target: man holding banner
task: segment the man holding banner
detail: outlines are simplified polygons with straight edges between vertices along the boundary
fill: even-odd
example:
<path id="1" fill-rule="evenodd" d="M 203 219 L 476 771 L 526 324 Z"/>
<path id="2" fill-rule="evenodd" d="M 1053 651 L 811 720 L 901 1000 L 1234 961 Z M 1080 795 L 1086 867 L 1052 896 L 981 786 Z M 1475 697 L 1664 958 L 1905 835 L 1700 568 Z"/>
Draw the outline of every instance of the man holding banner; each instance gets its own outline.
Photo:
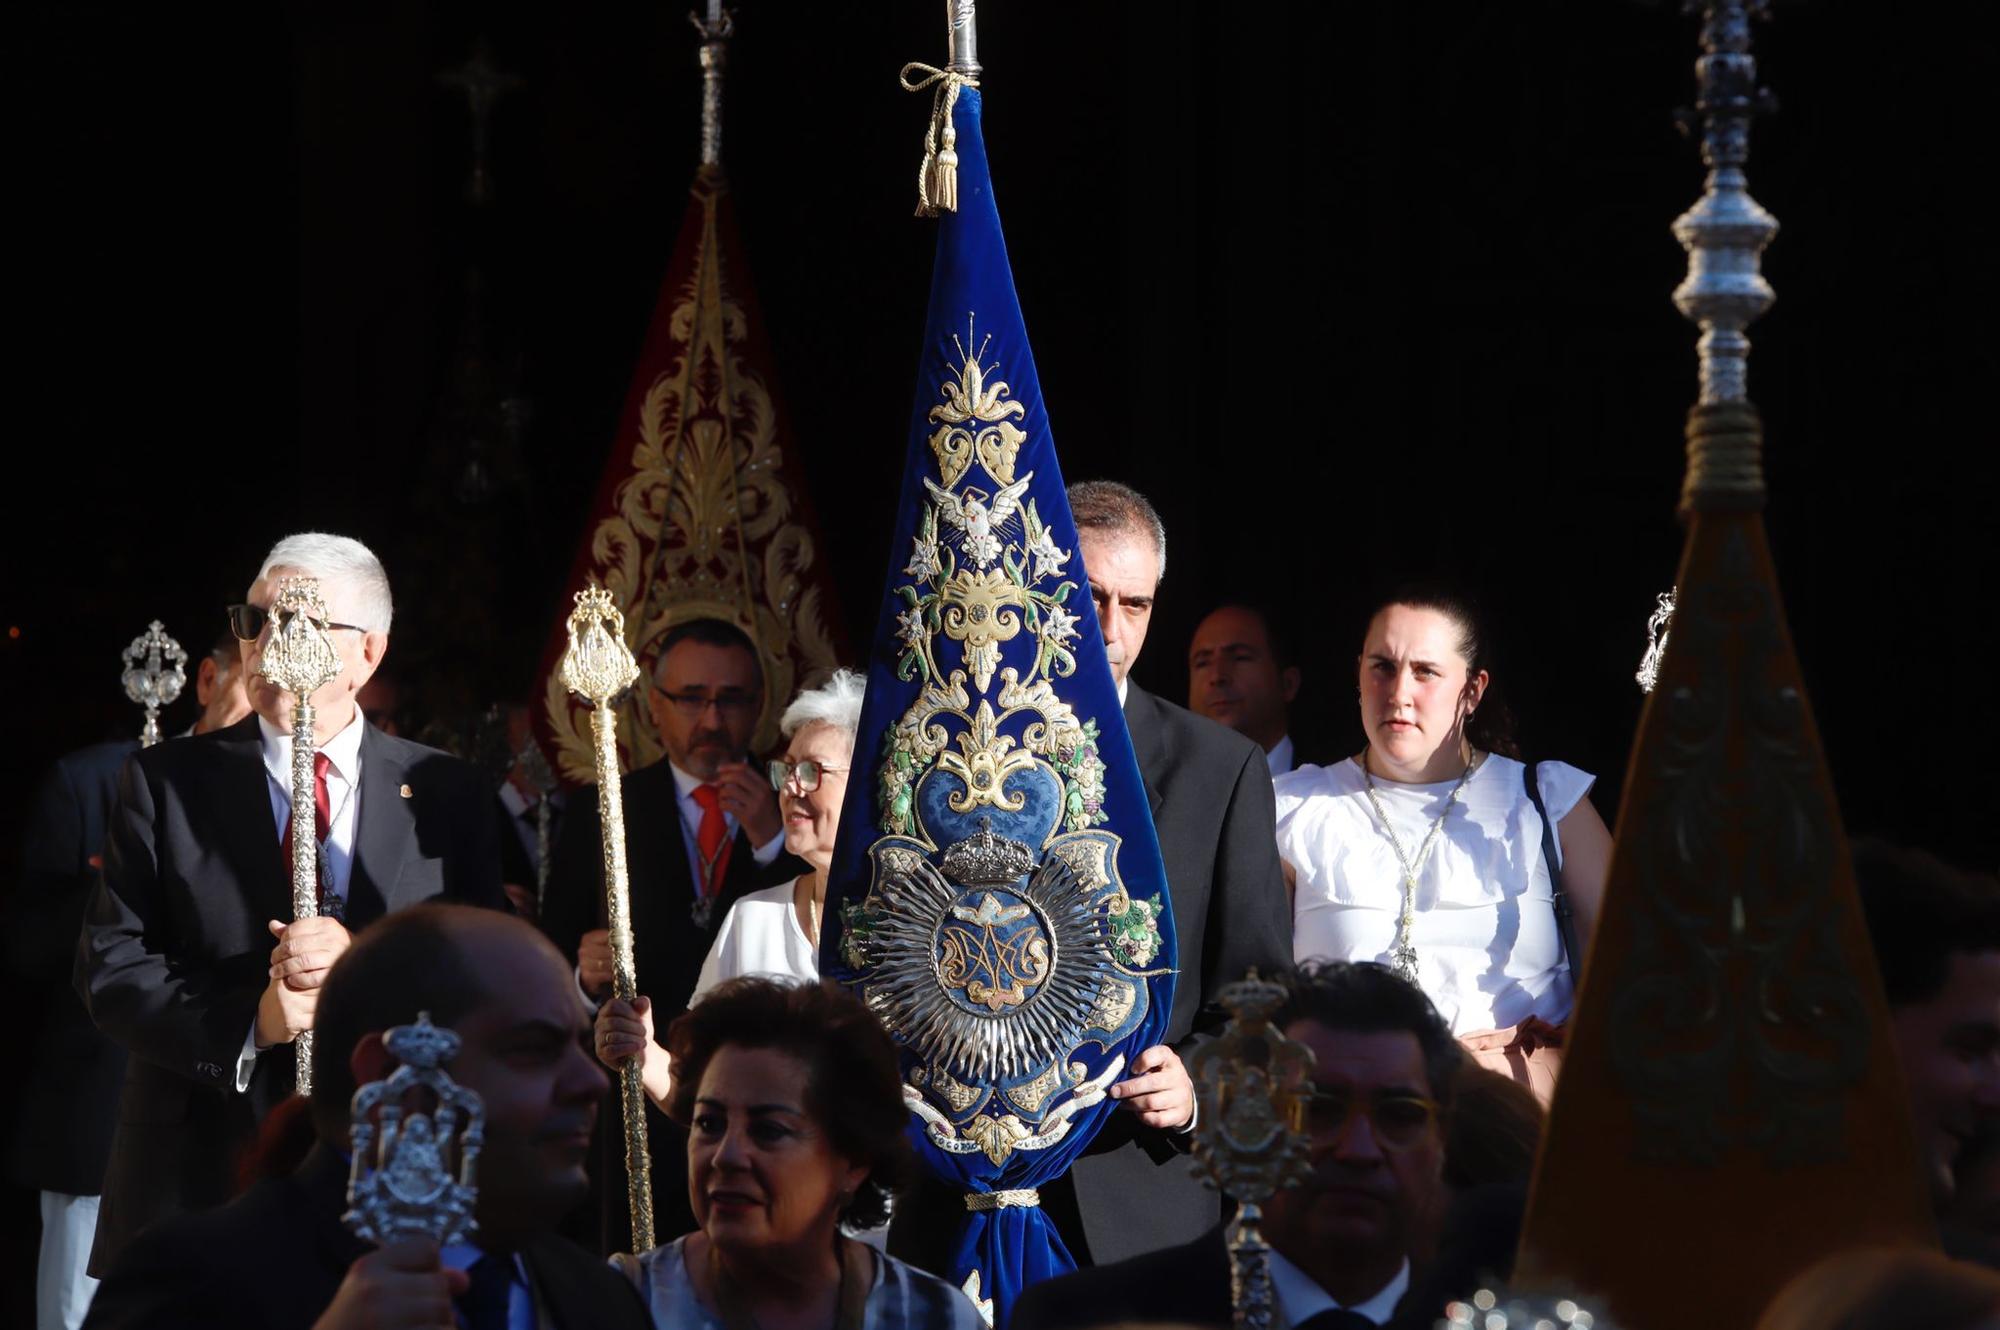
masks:
<path id="1" fill-rule="evenodd" d="M 1019 1290 L 1102 1253 L 1084 1194 L 1104 1183 L 1126 1192 L 1105 1202 L 1113 1223 L 1147 1235 L 1156 1222 L 1190 1238 L 1215 1221 L 1215 1204 L 1188 1175 L 1175 1136 L 1192 1121 L 1192 1090 L 1170 1038 L 1191 1033 L 1212 966 L 1176 946 L 1183 897 L 1195 908 L 1194 935 L 1216 948 L 1211 878 L 1169 885 L 1149 795 L 1096 618 L 1008 263 L 982 144 L 969 7 L 954 30 L 952 66 L 906 86 L 937 89 L 921 198 L 944 209 L 893 553 L 840 834 L 822 938 L 821 973 L 854 987 L 899 1041 L 913 1140 L 930 1181 L 900 1203 L 890 1243 L 964 1289 L 1002 1325 Z M 1283 899 L 1272 840 L 1269 781 L 1264 779 L 1262 812 L 1273 919 L 1282 923 Z M 1285 962 L 1281 928 L 1267 947 L 1227 948 L 1231 960 Z M 1073 1196 L 1065 1177 L 1090 1150 L 1112 1166 L 1083 1165 Z"/>

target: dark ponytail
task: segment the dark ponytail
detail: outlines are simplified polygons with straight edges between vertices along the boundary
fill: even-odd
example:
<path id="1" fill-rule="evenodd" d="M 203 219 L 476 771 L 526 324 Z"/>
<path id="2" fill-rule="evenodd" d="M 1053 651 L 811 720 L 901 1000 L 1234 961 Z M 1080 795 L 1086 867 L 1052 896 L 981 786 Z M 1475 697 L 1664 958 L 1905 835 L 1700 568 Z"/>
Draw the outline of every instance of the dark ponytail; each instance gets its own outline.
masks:
<path id="1" fill-rule="evenodd" d="M 1517 759 L 1521 758 L 1514 719 L 1499 681 L 1499 672 L 1493 667 L 1491 638 L 1477 604 L 1465 593 L 1444 583 L 1418 582 L 1403 585 L 1378 601 L 1364 622 L 1364 648 L 1367 629 L 1382 612 L 1394 605 L 1436 612 L 1451 620 L 1459 628 L 1458 650 L 1467 663 L 1468 677 L 1486 670 L 1490 684 L 1466 725 L 1466 738 L 1474 748 Z"/>

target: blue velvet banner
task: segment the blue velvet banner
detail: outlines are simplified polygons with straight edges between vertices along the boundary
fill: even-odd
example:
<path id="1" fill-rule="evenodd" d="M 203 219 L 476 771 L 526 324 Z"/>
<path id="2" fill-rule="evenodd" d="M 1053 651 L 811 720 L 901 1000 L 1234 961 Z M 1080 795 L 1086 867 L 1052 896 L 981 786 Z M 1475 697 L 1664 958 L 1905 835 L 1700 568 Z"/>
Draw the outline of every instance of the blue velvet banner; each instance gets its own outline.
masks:
<path id="1" fill-rule="evenodd" d="M 1035 1188 L 1062 1175 L 1117 1103 L 1105 1095 L 1137 1051 L 1158 1043 L 1172 1004 L 1175 935 L 1157 837 L 1099 632 L 1004 244 L 980 129 L 981 94 L 966 88 L 956 103 L 959 209 L 942 214 L 896 529 L 825 917 L 821 971 L 856 989 L 901 1043 L 912 1139 L 929 1170 L 972 1196 Z M 1074 1262 L 1039 1207 L 1003 1205 L 966 1212 L 952 1279 L 993 1301 L 997 1326 L 1026 1285 L 1073 1268 Z"/>

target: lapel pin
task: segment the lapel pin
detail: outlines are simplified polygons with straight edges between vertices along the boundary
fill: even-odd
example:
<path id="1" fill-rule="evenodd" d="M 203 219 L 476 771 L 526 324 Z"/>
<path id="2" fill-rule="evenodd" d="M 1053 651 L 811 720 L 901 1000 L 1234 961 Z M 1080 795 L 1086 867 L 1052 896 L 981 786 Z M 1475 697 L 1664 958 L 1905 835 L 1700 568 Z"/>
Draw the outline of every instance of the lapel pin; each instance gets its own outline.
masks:
<path id="1" fill-rule="evenodd" d="M 409 784 L 405 783 L 400 785 L 399 792 L 402 798 L 407 800 L 413 798 L 413 791 Z"/>

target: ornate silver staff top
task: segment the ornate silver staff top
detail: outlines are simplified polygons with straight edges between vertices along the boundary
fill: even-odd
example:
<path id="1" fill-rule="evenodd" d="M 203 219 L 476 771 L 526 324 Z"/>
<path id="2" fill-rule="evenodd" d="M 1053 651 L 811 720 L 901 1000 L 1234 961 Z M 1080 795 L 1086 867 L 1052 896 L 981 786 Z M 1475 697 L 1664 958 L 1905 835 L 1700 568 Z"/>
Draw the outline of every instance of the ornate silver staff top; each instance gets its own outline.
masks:
<path id="1" fill-rule="evenodd" d="M 177 641 L 165 633 L 162 622 L 154 619 L 143 634 L 135 638 L 122 654 L 122 683 L 128 699 L 146 708 L 140 743 L 148 748 L 161 739 L 158 721 L 159 710 L 177 700 L 185 685 L 186 653 Z"/>
<path id="2" fill-rule="evenodd" d="M 733 34 L 734 12 L 723 7 L 722 0 L 708 0 L 706 19 L 691 11 L 688 18 L 702 39 L 699 58 L 703 73 L 701 163 L 705 166 L 719 166 L 721 157 L 723 86 L 728 40 Z"/>
<path id="3" fill-rule="evenodd" d="M 327 612 L 317 578 L 295 575 L 280 580 L 270 608 L 271 627 L 259 663 L 259 673 L 292 696 L 291 797 L 292 896 L 294 921 L 317 916 L 320 884 L 314 772 L 315 709 L 311 699 L 315 691 L 338 674 L 342 663 L 330 637 Z M 312 1032 L 306 1029 L 295 1038 L 296 1090 L 302 1096 L 311 1094 Z"/>
<path id="4" fill-rule="evenodd" d="M 1743 166 L 1748 156 L 1751 119 L 1768 101 L 1756 87 L 1756 67 L 1750 52 L 1750 20 L 1764 9 L 1766 0 L 1706 0 L 1701 38 L 1705 54 L 1697 60 L 1698 112 L 1702 121 L 1702 157 L 1709 169 L 1703 198 L 1673 223 L 1673 233 L 1689 254 L 1688 275 L 1673 294 L 1677 308 L 1700 328 L 1700 404 L 1746 402 L 1749 341 L 1743 330 L 1773 303 L 1774 293 L 1759 271 L 1760 254 L 1779 229 L 1776 220 L 1748 194 Z"/>
<path id="5" fill-rule="evenodd" d="M 461 1039 L 451 1030 L 434 1026 L 426 1010 L 413 1025 L 394 1027 L 384 1034 L 384 1047 L 401 1065 L 386 1079 L 359 1086 L 351 1102 L 351 1170 L 343 1221 L 359 1238 L 381 1244 L 412 1236 L 427 1236 L 441 1244 L 468 1241 L 476 1231 L 477 1161 L 483 1142 L 483 1105 L 479 1094 L 456 1084 L 444 1067 L 460 1050 Z M 431 1109 L 411 1108 L 412 1096 Z"/>
<path id="6" fill-rule="evenodd" d="M 1302 1179 L 1310 1167 L 1302 1117 L 1311 1089 L 1312 1052 L 1271 1025 L 1271 1017 L 1286 1000 L 1283 986 L 1260 978 L 1254 967 L 1245 979 L 1223 988 L 1219 998 L 1232 1017 L 1221 1036 L 1192 1054 L 1189 1070 L 1196 1089 L 1199 1110 L 1193 1150 L 1198 1164 L 1222 1190 L 1238 1199 L 1238 1213 L 1229 1230 L 1234 1318 L 1238 1330 L 1270 1330 L 1277 1322 L 1268 1264 L 1269 1247 L 1260 1232 L 1261 1206 L 1277 1191 Z"/>

